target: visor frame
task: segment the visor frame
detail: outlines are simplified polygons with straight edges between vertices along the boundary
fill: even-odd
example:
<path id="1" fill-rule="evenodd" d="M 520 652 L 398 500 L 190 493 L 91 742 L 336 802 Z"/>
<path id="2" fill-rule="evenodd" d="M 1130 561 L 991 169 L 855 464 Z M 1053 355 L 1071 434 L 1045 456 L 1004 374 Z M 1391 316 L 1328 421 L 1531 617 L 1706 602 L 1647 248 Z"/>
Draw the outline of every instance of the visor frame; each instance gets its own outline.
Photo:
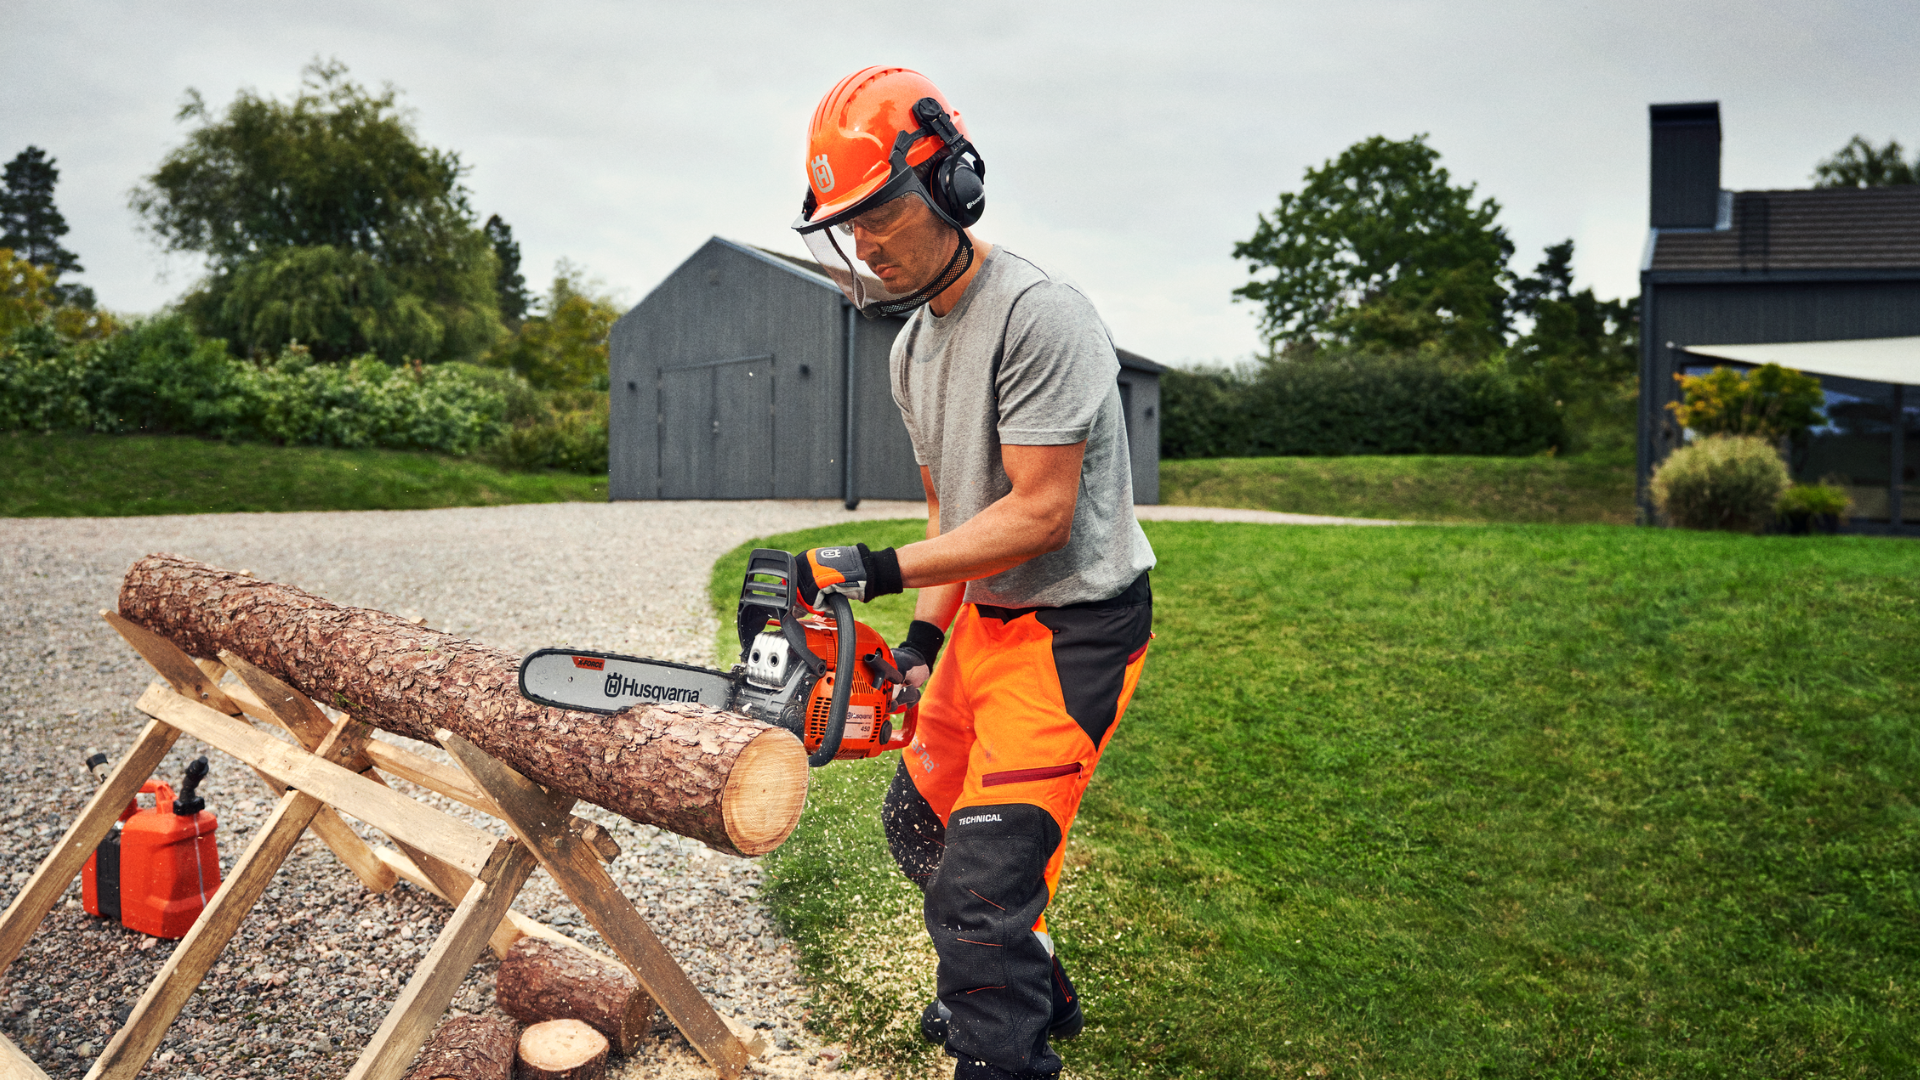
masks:
<path id="1" fill-rule="evenodd" d="M 930 126 L 925 125 L 911 132 L 901 132 L 889 157 L 890 176 L 887 181 L 870 194 L 844 209 L 818 220 L 810 220 L 808 215 L 816 211 L 803 204 L 802 214 L 795 219 L 791 229 L 803 235 L 846 222 L 879 205 L 906 194 L 918 194 L 931 210 L 949 226 L 964 233 L 964 228 L 940 207 L 913 167 L 907 164 L 906 157 L 912 146 L 926 138 L 942 138 Z M 964 137 L 957 146 L 947 148 L 953 153 L 967 153 L 979 157 Z M 809 186 L 805 203 L 812 203 L 815 197 Z"/>

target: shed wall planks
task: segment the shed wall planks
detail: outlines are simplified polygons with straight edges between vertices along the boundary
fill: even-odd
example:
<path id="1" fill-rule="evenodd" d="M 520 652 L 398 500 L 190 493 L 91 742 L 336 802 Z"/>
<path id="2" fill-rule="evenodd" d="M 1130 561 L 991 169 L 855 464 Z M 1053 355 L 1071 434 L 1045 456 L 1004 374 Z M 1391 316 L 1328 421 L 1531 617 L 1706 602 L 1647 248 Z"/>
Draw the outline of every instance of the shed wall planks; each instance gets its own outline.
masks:
<path id="1" fill-rule="evenodd" d="M 769 254 L 715 237 L 707 242 L 615 324 L 610 339 L 610 494 L 613 499 L 839 498 L 843 496 L 847 333 L 844 299 L 825 278 Z M 905 428 L 892 398 L 888 370 L 889 351 L 904 319 L 854 320 L 855 491 L 860 498 L 918 500 L 924 495 Z M 1129 431 L 1137 501 L 1157 501 L 1159 388 L 1153 373 L 1128 370 Z"/>

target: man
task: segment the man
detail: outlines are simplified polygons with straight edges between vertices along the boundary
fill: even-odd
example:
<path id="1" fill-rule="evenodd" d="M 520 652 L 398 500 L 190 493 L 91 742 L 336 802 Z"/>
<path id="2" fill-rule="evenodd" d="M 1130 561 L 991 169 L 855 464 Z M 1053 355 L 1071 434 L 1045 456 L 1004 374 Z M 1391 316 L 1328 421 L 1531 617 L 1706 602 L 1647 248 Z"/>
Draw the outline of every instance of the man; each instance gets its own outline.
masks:
<path id="1" fill-rule="evenodd" d="M 1016 255 L 980 242 L 968 230 L 984 208 L 984 162 L 942 94 L 922 74 L 874 66 L 846 78 L 821 101 L 809 130 L 808 192 L 797 228 L 827 272 L 868 315 L 913 313 L 893 345 L 890 380 L 919 464 L 929 510 L 927 539 L 895 550 L 814 549 L 801 570 L 803 599 L 838 590 L 862 599 L 918 588 L 913 626 L 894 657 L 910 686 L 925 684 L 915 741 L 907 749 L 882 811 L 890 846 L 904 873 L 924 889 L 926 925 L 939 958 L 936 1000 L 923 1018 L 923 1031 L 957 1058 L 958 1080 L 1052 1076 L 1062 1065 L 1048 1038 L 1072 1038 L 1083 1024 L 1078 1002 L 1047 934 L 1043 912 L 1058 883 L 1066 837 L 1088 782 L 1137 684 L 1151 632 L 1150 546 L 1135 520 L 1116 355 L 1105 325 L 1083 293 Z"/>

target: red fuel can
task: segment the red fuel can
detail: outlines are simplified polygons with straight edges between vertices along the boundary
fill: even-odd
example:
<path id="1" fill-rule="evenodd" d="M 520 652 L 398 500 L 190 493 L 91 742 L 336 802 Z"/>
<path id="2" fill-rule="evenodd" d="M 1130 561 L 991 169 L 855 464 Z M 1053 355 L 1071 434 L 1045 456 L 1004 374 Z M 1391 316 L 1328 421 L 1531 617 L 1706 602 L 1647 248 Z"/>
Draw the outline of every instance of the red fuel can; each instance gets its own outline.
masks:
<path id="1" fill-rule="evenodd" d="M 82 877 L 82 899 L 85 910 L 91 915 L 118 920 L 121 913 L 121 876 L 120 845 L 122 825 L 139 811 L 137 798 L 127 805 L 105 837 L 83 866 Z M 162 782 L 150 780 L 143 784 L 140 794 L 154 794 L 157 806 L 163 800 L 170 804 L 173 800 L 172 788 Z"/>
<path id="2" fill-rule="evenodd" d="M 184 937 L 220 884 L 220 867 L 216 836 L 217 817 L 206 809 L 196 790 L 207 771 L 207 759 L 202 756 L 189 765 L 178 797 L 163 784 L 155 785 L 156 806 L 138 811 L 124 821 L 120 831 L 120 919 L 128 928 L 161 938 L 174 939 Z"/>

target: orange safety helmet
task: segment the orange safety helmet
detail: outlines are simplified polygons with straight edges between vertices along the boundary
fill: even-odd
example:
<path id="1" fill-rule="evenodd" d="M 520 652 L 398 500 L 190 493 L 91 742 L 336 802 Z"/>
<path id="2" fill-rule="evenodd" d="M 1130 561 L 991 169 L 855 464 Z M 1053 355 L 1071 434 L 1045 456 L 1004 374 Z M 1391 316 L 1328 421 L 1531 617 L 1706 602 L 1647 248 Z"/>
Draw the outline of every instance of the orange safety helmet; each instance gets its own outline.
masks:
<path id="1" fill-rule="evenodd" d="M 844 78 L 821 100 L 810 122 L 807 155 L 808 186 L 800 216 L 793 225 L 827 274 L 865 315 L 877 317 L 908 312 L 956 281 L 972 262 L 972 246 L 965 232 L 984 212 L 984 162 L 969 140 L 959 113 L 949 108 L 944 96 L 924 75 L 906 68 L 873 66 Z M 906 195 L 917 195 L 959 235 L 959 243 L 945 270 L 912 294 L 895 294 L 873 276 L 859 272 L 857 258 L 833 233 L 851 234 L 851 221 L 872 208 Z M 934 161 L 932 173 L 924 182 L 915 169 Z"/>

